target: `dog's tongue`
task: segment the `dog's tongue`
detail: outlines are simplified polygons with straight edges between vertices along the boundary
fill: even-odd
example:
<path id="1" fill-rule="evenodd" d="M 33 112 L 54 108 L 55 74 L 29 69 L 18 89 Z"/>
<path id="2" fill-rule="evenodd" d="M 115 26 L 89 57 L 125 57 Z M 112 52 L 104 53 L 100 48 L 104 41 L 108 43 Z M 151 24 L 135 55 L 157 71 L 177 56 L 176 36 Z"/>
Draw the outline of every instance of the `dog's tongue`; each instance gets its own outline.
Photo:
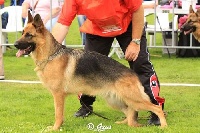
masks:
<path id="1" fill-rule="evenodd" d="M 16 57 L 19 57 L 25 53 L 25 50 L 18 50 L 17 54 L 16 52 Z"/>
<path id="2" fill-rule="evenodd" d="M 185 36 L 186 35 L 189 34 L 192 30 L 187 30 L 189 31 L 184 31 Z"/>

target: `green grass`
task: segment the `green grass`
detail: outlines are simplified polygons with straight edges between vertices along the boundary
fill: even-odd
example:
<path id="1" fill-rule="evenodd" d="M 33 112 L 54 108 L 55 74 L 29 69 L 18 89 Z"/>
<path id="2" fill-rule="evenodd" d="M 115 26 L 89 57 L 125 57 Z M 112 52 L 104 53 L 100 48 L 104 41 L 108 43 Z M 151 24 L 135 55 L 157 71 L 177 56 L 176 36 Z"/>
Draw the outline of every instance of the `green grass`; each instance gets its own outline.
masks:
<path id="1" fill-rule="evenodd" d="M 185 87 L 161 86 L 161 90 L 160 95 L 166 98 L 165 110 L 167 113 L 168 128 L 162 130 L 160 128 L 151 126 L 139 128 L 132 128 L 125 125 L 120 125 L 114 124 L 114 122 L 123 118 L 124 116 L 121 112 L 114 110 L 107 105 L 104 100 L 97 96 L 97 100 L 94 104 L 94 111 L 110 119 L 111 120 L 105 120 L 94 115 L 84 119 L 80 118 L 75 118 L 73 115 L 80 106 L 79 101 L 76 95 L 69 96 L 66 100 L 65 115 L 65 121 L 62 127 L 63 132 L 95 132 L 87 129 L 87 124 L 92 123 L 96 126 L 101 123 L 106 126 L 111 126 L 111 129 L 105 131 L 112 133 L 116 132 L 118 133 L 125 132 L 144 133 L 148 132 L 173 133 L 188 133 L 186 132 L 195 133 L 199 131 L 199 119 L 200 115 L 199 111 L 200 105 L 199 106 L 200 95 L 199 91 L 200 87 Z M 23 133 L 40 132 L 48 126 L 53 124 L 54 120 L 54 112 L 53 99 L 50 93 L 40 84 L 32 84 L 6 83 L 0 82 L 0 99 L 1 103 L 0 110 L 0 132 L 4 132 L 6 133 L 10 132 Z M 170 59 L 167 55 L 163 55 L 160 49 L 150 49 L 151 56 L 151 60 L 158 75 L 161 83 L 200 83 L 199 64 L 199 58 L 177 58 L 174 54 Z M 4 62 L 6 79 L 13 80 L 38 80 L 38 78 L 33 70 L 35 66 L 31 58 L 27 57 L 16 58 L 15 54 L 17 50 L 13 48 L 12 50 L 8 50 L 4 55 Z M 150 113 L 143 111 L 139 115 L 139 123 L 146 124 Z M 119 60 L 116 56 L 112 57 L 127 66 L 127 62 L 123 60 Z"/>
<path id="2" fill-rule="evenodd" d="M 200 99 L 199 89 L 195 88 L 187 87 L 164 87 L 162 90 L 162 95 L 165 95 L 166 100 L 166 104 L 165 109 L 167 113 L 168 128 L 162 130 L 157 127 L 151 127 L 153 126 L 138 128 L 131 128 L 126 125 L 117 125 L 113 123 L 117 120 L 122 119 L 123 115 L 122 113 L 114 110 L 104 104 L 104 100 L 98 97 L 94 105 L 95 112 L 99 113 L 109 118 L 111 120 L 105 120 L 94 115 L 84 119 L 78 118 L 73 117 L 73 113 L 78 109 L 79 103 L 76 96 L 70 96 L 66 99 L 65 116 L 65 121 L 61 129 L 65 132 L 92 132 L 87 129 L 87 124 L 92 123 L 95 125 L 102 123 L 107 126 L 112 126 L 112 129 L 106 132 L 133 132 L 137 133 L 148 132 L 166 132 L 173 133 L 177 132 L 184 133 L 188 132 L 193 133 L 198 132 L 198 126 L 200 114 L 198 110 L 200 106 L 198 102 Z M 25 132 L 23 133 L 32 132 L 39 132 L 43 130 L 47 125 L 52 125 L 54 120 L 54 116 L 53 99 L 50 94 L 47 90 L 43 88 L 41 84 L 33 84 L 31 85 L 27 84 L 1 83 L 0 96 L 1 105 L 0 110 L 1 121 L 0 128 L 0 132 Z M 139 121 L 144 124 L 146 123 L 148 114 L 147 112 L 142 112 Z"/>
<path id="3" fill-rule="evenodd" d="M 73 115 L 80 106 L 79 101 L 76 95 L 73 95 L 66 98 L 65 111 L 65 121 L 61 129 L 66 133 L 76 133 L 80 132 L 83 133 L 96 132 L 93 130 L 89 130 L 86 126 L 90 123 L 94 123 L 95 127 L 101 123 L 106 126 L 111 126 L 111 129 L 104 131 L 110 133 L 126 133 L 124 132 L 143 133 L 195 133 L 199 132 L 200 115 L 199 110 L 200 93 L 199 92 L 200 87 L 161 86 L 161 90 L 160 95 L 166 98 L 165 110 L 167 113 L 167 118 L 168 126 L 165 130 L 158 127 L 150 126 L 138 128 L 132 128 L 125 125 L 120 125 L 114 124 L 114 122 L 123 118 L 124 116 L 121 112 L 114 110 L 107 105 L 99 96 L 94 104 L 94 111 L 110 119 L 111 120 L 105 120 L 94 115 L 94 114 L 85 119 L 79 118 L 75 118 Z M 0 110 L 0 133 L 39 133 L 48 126 L 53 125 L 54 121 L 54 110 L 53 99 L 49 91 L 40 84 L 32 84 L 6 83 L 0 82 L 0 99 L 1 103 Z M 200 83 L 200 75 L 199 58 L 178 58 L 174 54 L 170 59 L 168 55 L 162 54 L 162 49 L 150 48 L 151 60 L 161 83 Z M 38 80 L 38 78 L 33 70 L 35 66 L 31 58 L 27 57 L 16 58 L 15 54 L 17 50 L 14 48 L 7 51 L 4 55 L 4 63 L 6 80 Z M 69 33 L 66 38 L 67 44 L 81 44 L 77 21 L 75 19 Z M 149 113 L 145 111 L 139 112 L 139 123 L 146 124 L 148 119 Z M 17 35 L 14 33 L 9 35 L 9 42 L 12 43 L 20 36 L 20 32 Z M 119 60 L 114 54 L 113 58 L 117 60 L 121 63 L 127 66 L 127 62 L 124 60 Z M 157 44 L 161 46 L 161 37 L 158 37 Z"/>
<path id="4" fill-rule="evenodd" d="M 68 97 L 66 100 L 65 109 L 65 121 L 61 129 L 65 132 L 92 132 L 87 128 L 87 124 L 92 123 L 96 126 L 101 123 L 106 126 L 112 126 L 111 130 L 107 130 L 106 132 L 114 133 L 115 132 L 119 133 L 124 132 L 144 133 L 148 132 L 185 133 L 189 132 L 191 133 L 195 133 L 199 131 L 199 116 L 200 118 L 199 108 L 200 106 L 198 101 L 200 100 L 199 88 L 187 87 L 163 87 L 161 95 L 164 95 L 166 99 L 165 111 L 167 112 L 167 117 L 168 127 L 163 130 L 157 127 L 150 126 L 146 127 L 136 128 L 127 127 L 127 125 L 120 125 L 114 124 L 114 122 L 123 118 L 124 117 L 122 113 L 112 109 L 105 104 L 104 100 L 98 97 L 94 105 L 95 112 L 109 118 L 111 120 L 106 120 L 101 118 L 94 115 L 84 119 L 82 118 L 75 118 L 73 115 L 76 110 L 80 107 L 79 102 L 76 96 L 73 95 Z M 27 84 L 5 83 L 0 83 L 0 99 L 1 103 L 0 110 L 1 121 L 0 128 L 0 132 L 6 132 L 26 133 L 33 132 L 33 133 L 42 131 L 46 127 L 53 124 L 54 120 L 54 114 L 53 99 L 51 95 L 47 90 L 43 88 L 41 84 Z M 139 114 L 139 123 L 146 124 L 149 115 L 146 111 Z"/>

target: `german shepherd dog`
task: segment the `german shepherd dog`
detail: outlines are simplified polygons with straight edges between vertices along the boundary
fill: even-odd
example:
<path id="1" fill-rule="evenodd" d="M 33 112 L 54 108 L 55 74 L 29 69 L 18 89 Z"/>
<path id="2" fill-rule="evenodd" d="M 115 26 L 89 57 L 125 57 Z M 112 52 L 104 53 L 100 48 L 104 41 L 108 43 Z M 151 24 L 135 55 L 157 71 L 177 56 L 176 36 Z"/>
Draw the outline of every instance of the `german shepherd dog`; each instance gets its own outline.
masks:
<path id="1" fill-rule="evenodd" d="M 196 40 L 198 40 L 200 43 L 200 9 L 199 7 L 195 13 L 194 11 L 191 5 L 190 5 L 188 17 L 186 22 L 182 25 L 181 29 L 184 33 L 185 34 L 193 33 L 194 36 Z"/>
<path id="2" fill-rule="evenodd" d="M 122 111 L 126 116 L 125 120 L 116 123 L 126 123 L 130 126 L 135 126 L 133 127 L 141 126 L 137 121 L 137 117 L 136 112 L 140 110 L 145 110 L 150 111 L 156 114 L 159 118 L 161 123 L 161 127 L 167 126 L 166 120 L 163 112 L 161 106 L 156 105 L 151 103 L 149 96 L 144 92 L 144 88 L 135 72 L 114 60 L 108 57 L 95 52 L 87 52 L 83 50 L 77 49 L 68 48 L 64 46 L 57 42 L 51 33 L 45 28 L 40 16 L 38 14 L 33 18 L 29 12 L 27 26 L 25 27 L 21 37 L 15 43 L 15 47 L 19 50 L 16 54 L 16 56 L 26 55 L 31 53 L 31 55 L 36 65 L 35 71 L 44 85 L 52 94 L 54 98 L 55 114 L 55 121 L 54 126 L 52 126 L 50 130 L 58 130 L 63 123 L 64 113 L 64 106 L 65 98 L 67 94 L 76 94 L 81 93 L 93 96 L 100 95 L 114 108 Z"/>

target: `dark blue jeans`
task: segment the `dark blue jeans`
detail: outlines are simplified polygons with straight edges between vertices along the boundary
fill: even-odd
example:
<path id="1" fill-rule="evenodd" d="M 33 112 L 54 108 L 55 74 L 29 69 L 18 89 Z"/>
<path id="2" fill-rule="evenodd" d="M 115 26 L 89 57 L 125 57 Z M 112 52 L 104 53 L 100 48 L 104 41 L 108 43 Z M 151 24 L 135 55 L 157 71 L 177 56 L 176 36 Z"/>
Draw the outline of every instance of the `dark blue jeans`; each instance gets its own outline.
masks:
<path id="1" fill-rule="evenodd" d="M 4 12 L 1 17 L 2 21 L 2 28 L 5 29 L 8 22 L 8 12 Z"/>

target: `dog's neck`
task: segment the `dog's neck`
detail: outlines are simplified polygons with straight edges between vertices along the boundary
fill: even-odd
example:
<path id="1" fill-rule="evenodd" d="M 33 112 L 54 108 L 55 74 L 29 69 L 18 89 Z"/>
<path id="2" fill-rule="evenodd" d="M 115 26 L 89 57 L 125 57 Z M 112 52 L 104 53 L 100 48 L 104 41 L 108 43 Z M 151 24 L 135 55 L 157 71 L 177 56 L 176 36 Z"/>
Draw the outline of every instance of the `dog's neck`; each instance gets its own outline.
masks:
<path id="1" fill-rule="evenodd" d="M 66 46 L 59 44 L 58 43 L 57 47 L 53 53 L 46 59 L 40 60 L 36 60 L 35 63 L 37 67 L 37 69 L 43 70 L 48 62 L 51 61 L 58 56 L 59 56 L 65 53 Z"/>

